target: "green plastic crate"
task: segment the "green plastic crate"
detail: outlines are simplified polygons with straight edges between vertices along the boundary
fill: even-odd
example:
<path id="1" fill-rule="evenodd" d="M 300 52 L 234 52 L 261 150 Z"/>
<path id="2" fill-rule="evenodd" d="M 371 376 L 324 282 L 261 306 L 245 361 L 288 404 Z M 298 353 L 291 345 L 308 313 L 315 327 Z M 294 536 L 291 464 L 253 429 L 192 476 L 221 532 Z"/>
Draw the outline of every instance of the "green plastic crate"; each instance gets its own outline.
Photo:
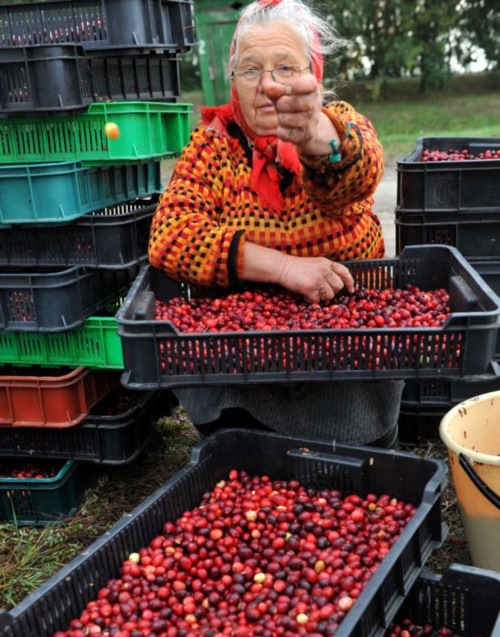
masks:
<path id="1" fill-rule="evenodd" d="M 162 192 L 160 159 L 125 164 L 97 167 L 86 167 L 80 162 L 64 162 L 0 166 L 0 222 L 7 224 L 12 223 L 30 223 L 71 221 L 89 212 L 156 193 Z"/>
<path id="2" fill-rule="evenodd" d="M 0 120 L 0 164 L 65 161 L 80 161 L 86 165 L 101 165 L 105 163 L 166 157 L 179 154 L 189 139 L 191 104 L 136 101 L 124 102 L 93 103 L 85 113 L 48 118 L 41 116 L 19 116 Z M 105 125 L 113 121 L 119 128 L 120 134 L 117 139 L 108 139 L 104 131 Z"/>
<path id="3" fill-rule="evenodd" d="M 24 365 L 63 366 L 74 367 L 85 366 L 95 369 L 124 369 L 121 339 L 118 334 L 118 325 L 114 317 L 99 317 L 95 316 L 87 318 L 82 327 L 69 331 L 53 333 L 31 332 L 0 332 L 0 364 Z"/>
<path id="4" fill-rule="evenodd" d="M 80 465 L 71 459 L 63 464 L 59 463 L 60 469 L 54 477 L 50 478 L 29 479 L 25 478 L 0 478 L 0 519 L 10 522 L 17 526 L 34 526 L 39 527 L 57 523 L 62 523 L 75 514 L 86 489 L 90 486 L 96 474 L 91 468 L 85 465 Z M 15 463 L 22 466 L 22 460 L 16 458 Z"/>

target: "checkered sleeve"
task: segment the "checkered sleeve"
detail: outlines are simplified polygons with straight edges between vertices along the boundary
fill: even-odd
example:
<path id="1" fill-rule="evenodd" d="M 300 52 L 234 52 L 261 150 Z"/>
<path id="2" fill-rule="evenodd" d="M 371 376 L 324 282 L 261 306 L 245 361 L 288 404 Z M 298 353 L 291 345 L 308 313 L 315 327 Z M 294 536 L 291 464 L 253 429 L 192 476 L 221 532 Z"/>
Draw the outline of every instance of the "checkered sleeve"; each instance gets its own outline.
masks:
<path id="1" fill-rule="evenodd" d="M 212 132 L 200 127 L 193 132 L 190 140 L 176 164 L 169 184 L 161 197 L 152 221 L 149 244 L 149 259 L 151 264 L 174 279 L 204 286 L 218 285 L 226 288 L 242 269 L 242 233 L 219 222 L 219 214 L 224 204 L 223 165 L 226 161 L 228 150 L 224 143 Z"/>
<path id="2" fill-rule="evenodd" d="M 365 200 L 374 193 L 383 173 L 384 167 L 383 150 L 374 128 L 366 117 L 356 112 L 350 104 L 340 101 L 329 103 L 323 110 L 335 127 L 341 140 L 340 153 L 340 161 L 330 161 L 329 155 L 311 156 L 300 154 L 300 159 L 304 167 L 303 176 L 304 187 L 313 199 L 322 207 L 330 208 L 330 214 L 336 215 L 344 206 Z"/>

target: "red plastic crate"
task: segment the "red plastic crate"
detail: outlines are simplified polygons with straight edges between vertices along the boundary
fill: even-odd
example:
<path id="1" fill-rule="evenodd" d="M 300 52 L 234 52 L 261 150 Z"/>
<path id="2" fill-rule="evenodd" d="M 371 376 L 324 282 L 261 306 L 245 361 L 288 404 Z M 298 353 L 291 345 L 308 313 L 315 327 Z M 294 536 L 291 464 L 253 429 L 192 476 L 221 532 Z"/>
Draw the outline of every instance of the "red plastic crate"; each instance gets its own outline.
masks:
<path id="1" fill-rule="evenodd" d="M 48 427 L 69 427 L 79 424 L 89 413 L 90 409 L 119 384 L 119 371 L 91 370 L 87 367 L 78 367 L 72 370 L 54 368 L 50 373 L 46 370 L 37 375 L 37 369 L 8 366 L 0 369 L 0 424 L 9 426 Z"/>

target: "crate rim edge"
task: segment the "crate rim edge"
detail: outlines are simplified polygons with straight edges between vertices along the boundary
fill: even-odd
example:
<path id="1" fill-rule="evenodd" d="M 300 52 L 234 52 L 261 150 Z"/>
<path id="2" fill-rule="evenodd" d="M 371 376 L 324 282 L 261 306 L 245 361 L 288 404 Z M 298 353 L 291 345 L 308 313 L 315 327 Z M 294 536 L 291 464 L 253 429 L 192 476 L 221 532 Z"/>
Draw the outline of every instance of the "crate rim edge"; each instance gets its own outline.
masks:
<path id="1" fill-rule="evenodd" d="M 61 465 L 56 475 L 49 478 L 14 478 L 0 477 L 0 486 L 10 486 L 17 489 L 22 488 L 34 488 L 37 490 L 46 485 L 52 484 L 59 481 L 69 473 L 72 468 L 76 467 L 75 461 L 71 459 L 64 460 L 48 459 L 40 459 L 43 463 L 48 464 L 53 463 L 57 465 L 58 461 Z M 6 459 L 5 457 L 0 457 L 0 463 Z M 19 461 L 26 460 L 25 458 L 20 458 Z M 21 485 L 21 480 L 24 484 Z M 17 460 L 19 458 L 13 457 Z"/>
<path id="2" fill-rule="evenodd" d="M 373 259 L 357 262 L 344 262 L 349 268 L 349 263 L 377 264 L 377 262 L 401 262 L 413 258 L 411 252 L 420 251 L 424 249 L 440 250 L 444 254 L 449 253 L 452 258 L 456 259 L 458 263 L 487 294 L 496 306 L 494 310 L 471 312 L 453 312 L 441 327 L 442 330 L 446 329 L 453 318 L 474 317 L 478 316 L 485 319 L 497 317 L 498 326 L 500 329 L 500 297 L 484 280 L 480 273 L 478 273 L 456 247 L 438 244 L 406 245 L 399 256 L 387 258 Z M 203 336 L 222 335 L 218 332 L 188 333 L 178 332 L 171 322 L 151 319 L 139 319 L 127 318 L 123 316 L 130 306 L 137 289 L 149 270 L 156 269 L 149 262 L 142 266 L 127 293 L 125 300 L 115 315 L 120 333 L 120 324 L 127 325 L 141 325 L 157 323 L 160 328 L 171 324 L 174 331 L 173 336 L 193 338 Z M 312 334 L 338 333 L 347 334 L 359 334 L 359 328 L 344 328 L 342 329 L 327 329 L 307 330 Z M 427 327 L 419 327 L 417 328 L 391 328 L 391 330 L 407 331 L 411 333 L 419 333 L 434 332 L 437 328 Z M 302 335 L 304 330 L 284 330 L 279 333 L 286 336 Z M 378 335 L 387 333 L 387 329 L 381 328 L 370 328 L 370 334 Z M 248 335 L 268 335 L 270 332 L 260 331 L 249 331 Z M 242 332 L 223 332 L 227 337 L 236 336 L 241 336 Z"/>
<path id="3" fill-rule="evenodd" d="M 489 143 L 494 142 L 498 143 L 500 149 L 500 137 L 469 137 L 465 136 L 461 137 L 431 135 L 427 136 L 417 136 L 415 139 L 415 146 L 409 153 L 402 157 L 396 159 L 397 170 L 400 165 L 406 162 L 406 167 L 417 166 L 420 168 L 424 165 L 436 166 L 436 170 L 439 165 L 444 165 L 448 170 L 450 165 L 471 167 L 481 162 L 493 163 L 497 167 L 500 163 L 500 159 L 474 160 L 463 160 L 458 163 L 451 160 L 446 160 L 438 162 L 425 162 L 413 159 L 424 149 L 424 141 L 427 140 L 431 141 L 440 140 L 444 142 L 448 141 L 458 141 L 462 140 L 469 143 Z M 481 167 L 484 168 L 484 163 Z"/>

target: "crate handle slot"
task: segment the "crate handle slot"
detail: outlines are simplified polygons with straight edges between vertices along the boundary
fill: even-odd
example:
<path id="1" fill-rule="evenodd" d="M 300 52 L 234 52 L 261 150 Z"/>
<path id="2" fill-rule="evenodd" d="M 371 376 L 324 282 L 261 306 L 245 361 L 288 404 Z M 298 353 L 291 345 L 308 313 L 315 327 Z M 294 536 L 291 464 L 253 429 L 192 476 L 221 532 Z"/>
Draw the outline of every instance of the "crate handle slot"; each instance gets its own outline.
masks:
<path id="1" fill-rule="evenodd" d="M 366 491 L 365 477 L 367 473 L 366 468 L 366 460 L 349 456 L 337 455 L 333 446 L 332 453 L 311 451 L 307 448 L 291 449 L 287 451 L 287 459 L 291 473 L 300 477 L 299 479 L 309 486 L 317 488 L 335 488 L 345 493 L 354 492 L 360 493 Z"/>
<path id="2" fill-rule="evenodd" d="M 449 285 L 450 305 L 453 312 L 468 312 L 480 310 L 479 300 L 477 296 L 464 279 L 458 275 L 450 277 Z"/>
<path id="3" fill-rule="evenodd" d="M 311 451 L 306 448 L 302 448 L 298 449 L 291 449 L 286 453 L 289 457 L 313 459 L 318 461 L 331 463 L 333 458 L 335 459 L 335 463 L 354 468 L 359 469 L 363 467 L 365 463 L 364 459 L 336 455 L 335 453 L 329 454 Z"/>
<path id="4" fill-rule="evenodd" d="M 144 291 L 138 295 L 137 303 L 134 312 L 134 320 L 153 320 L 155 315 L 155 297 L 153 291 Z"/>

